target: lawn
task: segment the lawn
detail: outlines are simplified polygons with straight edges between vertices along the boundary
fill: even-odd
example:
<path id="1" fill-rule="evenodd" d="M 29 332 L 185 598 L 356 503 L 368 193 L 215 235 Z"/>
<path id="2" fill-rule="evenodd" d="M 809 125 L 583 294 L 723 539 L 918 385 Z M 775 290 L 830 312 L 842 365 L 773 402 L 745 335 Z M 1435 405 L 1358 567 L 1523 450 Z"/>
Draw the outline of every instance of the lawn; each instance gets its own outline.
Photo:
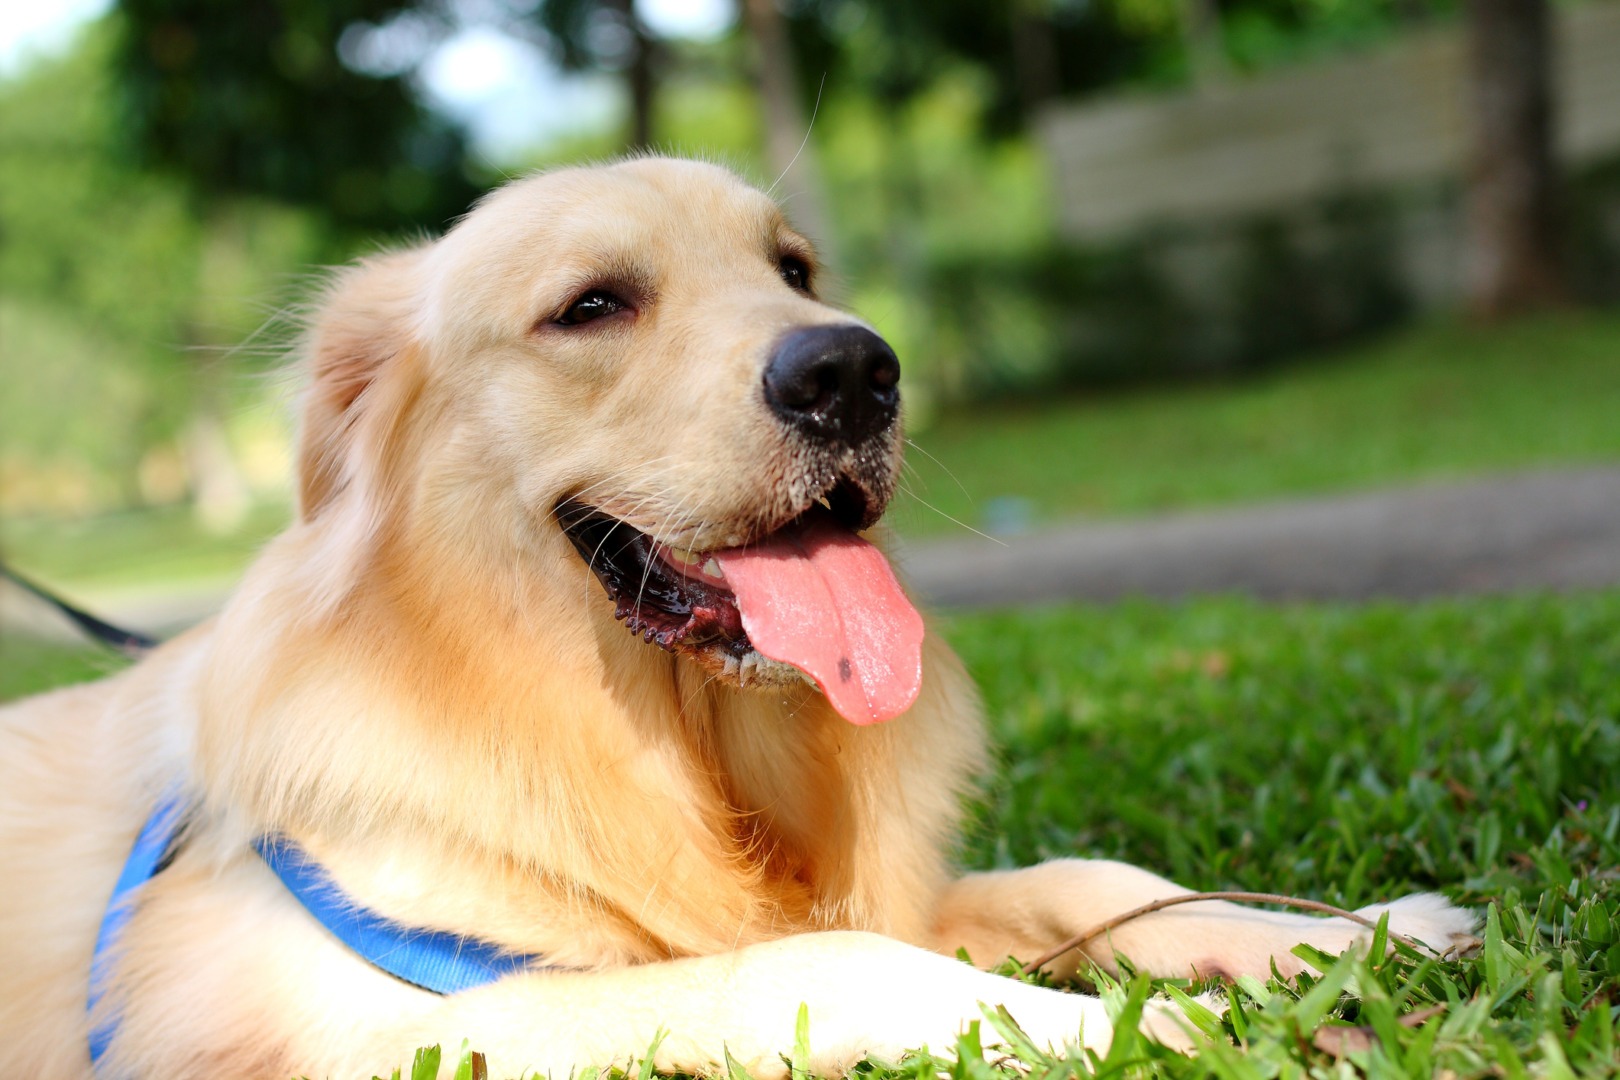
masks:
<path id="1" fill-rule="evenodd" d="M 1230 992 L 1240 1007 L 1212 1026 L 1217 1040 L 1190 1060 L 1124 1036 L 1107 1062 L 1031 1060 L 1035 1075 L 1183 1076 L 1615 1077 L 1620 1013 L 1620 592 L 1557 598 L 1485 598 L 1420 604 L 1267 606 L 1236 600 L 1085 606 L 950 618 L 944 627 L 981 683 L 1004 751 L 963 853 L 972 866 L 1013 865 L 1051 856 L 1081 854 L 1128 858 L 1196 887 L 1283 891 L 1353 907 L 1414 890 L 1438 888 L 1486 915 L 1479 956 L 1440 964 L 1400 955 L 1373 965 L 1318 958 L 1326 974 L 1294 985 L 1249 983 Z M 962 1080 L 1013 1079 L 1011 1068 L 919 1058 L 871 1072 L 927 1080 L 939 1070 Z M 1148 988 L 1140 979 L 1112 992 L 1128 1011 Z M 68 678 L 84 671 L 83 660 L 55 654 L 51 671 Z M 8 661 L 1 693 L 20 690 Z M 1347 1039 L 1344 1061 L 1322 1046 Z"/>
<path id="2" fill-rule="evenodd" d="M 912 434 L 907 483 L 914 497 L 900 499 L 890 517 L 902 531 L 915 536 L 951 532 L 953 519 L 982 528 L 1008 516 L 1037 522 L 1081 515 L 1109 516 L 1272 499 L 1545 466 L 1620 461 L 1620 312 L 1550 317 L 1491 328 L 1436 323 L 1241 381 L 1176 386 L 959 410 Z"/>
<path id="3" fill-rule="evenodd" d="M 0 703 L 59 686 L 90 679 L 114 672 L 127 665 L 122 657 L 109 650 L 88 646 L 83 647 L 45 641 L 6 632 L 0 627 Z"/>
<path id="4" fill-rule="evenodd" d="M 956 618 L 947 628 L 984 690 L 1005 753 L 965 853 L 971 866 L 1010 865 L 1075 853 L 1125 858 L 1168 874 L 1193 888 L 1280 891 L 1354 907 L 1414 890 L 1437 889 L 1489 915 L 1480 956 L 1436 966 L 1399 957 L 1369 973 L 1352 960 L 1333 966 L 1319 986 L 1239 988 L 1244 1014 L 1219 1029 L 1219 1042 L 1192 1062 L 1140 1046 L 1120 1054 L 1153 1061 L 1118 1069 L 1123 1057 L 1096 1071 L 1112 1075 L 1620 1076 L 1620 642 L 1620 593 L 1559 598 L 1475 599 L 1421 604 L 1268 606 L 1233 600 L 1075 607 Z M 1352 1024 L 1364 1046 L 1340 1066 L 1311 1040 L 1322 1024 Z M 1445 1009 L 1409 1029 L 1395 1019 L 1435 1005 Z M 1243 1034 L 1247 1053 L 1229 1048 Z"/>
<path id="5" fill-rule="evenodd" d="M 174 506 L 131 511 L 67 521 L 38 518 L 0 518 L 0 551 L 20 572 L 58 587 L 95 590 L 218 579 L 229 584 L 245 567 L 265 542 L 285 528 L 291 513 L 286 505 L 270 504 L 254 506 L 239 526 L 225 535 L 216 535 L 200 527 L 188 506 Z"/>

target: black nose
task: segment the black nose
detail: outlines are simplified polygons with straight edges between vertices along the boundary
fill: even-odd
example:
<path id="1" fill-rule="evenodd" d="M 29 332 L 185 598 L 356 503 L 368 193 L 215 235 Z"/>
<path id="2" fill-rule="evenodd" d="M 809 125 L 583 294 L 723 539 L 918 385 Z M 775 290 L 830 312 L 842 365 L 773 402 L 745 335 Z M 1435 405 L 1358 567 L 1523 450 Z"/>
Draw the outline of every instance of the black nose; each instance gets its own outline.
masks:
<path id="1" fill-rule="evenodd" d="M 780 341 L 765 370 L 764 386 L 766 401 L 779 418 L 813 438 L 854 446 L 892 425 L 898 412 L 900 363 L 891 348 L 879 336 L 862 326 L 810 326 L 790 331 Z"/>

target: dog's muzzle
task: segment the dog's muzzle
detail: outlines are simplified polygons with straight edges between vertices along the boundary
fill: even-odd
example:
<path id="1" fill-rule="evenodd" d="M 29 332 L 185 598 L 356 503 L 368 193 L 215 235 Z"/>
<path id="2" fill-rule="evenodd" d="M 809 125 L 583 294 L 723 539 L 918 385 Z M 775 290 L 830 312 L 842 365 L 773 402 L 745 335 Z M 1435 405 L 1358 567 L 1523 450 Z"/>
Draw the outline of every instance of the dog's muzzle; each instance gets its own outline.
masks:
<path id="1" fill-rule="evenodd" d="M 803 327 L 788 332 L 780 341 L 764 372 L 764 396 L 773 413 L 789 426 L 815 442 L 853 448 L 893 427 L 898 415 L 900 365 L 895 353 L 882 338 L 861 325 Z"/>

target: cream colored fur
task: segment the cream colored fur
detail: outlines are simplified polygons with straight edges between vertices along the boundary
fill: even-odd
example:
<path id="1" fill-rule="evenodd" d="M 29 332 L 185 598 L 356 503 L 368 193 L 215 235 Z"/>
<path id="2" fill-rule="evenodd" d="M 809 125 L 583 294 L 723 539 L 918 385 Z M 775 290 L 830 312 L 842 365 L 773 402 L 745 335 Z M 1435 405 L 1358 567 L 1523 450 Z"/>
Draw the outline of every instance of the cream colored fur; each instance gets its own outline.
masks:
<path id="1" fill-rule="evenodd" d="M 107 995 L 121 1022 L 106 1074 L 140 1077 L 366 1077 L 404 1061 L 417 1045 L 473 1042 L 500 1075 L 626 1062 L 666 1029 L 659 1067 L 707 1071 L 729 1053 L 760 1073 L 781 1073 L 800 1002 L 808 1003 L 815 1068 L 837 1072 L 867 1054 L 946 1046 L 983 1003 L 1005 1004 L 1041 1042 L 1107 1045 L 1110 1026 L 1100 1001 L 992 977 L 948 956 L 964 945 L 981 965 L 1032 954 L 1105 917 L 1177 888 L 1130 866 L 1080 860 L 955 879 L 948 864 L 962 798 L 985 759 L 977 698 L 952 654 L 931 636 L 921 697 L 907 715 L 881 726 L 850 726 L 807 684 L 744 689 L 631 637 L 551 515 L 560 498 L 578 494 L 663 539 L 697 551 L 734 544 L 802 506 L 824 482 L 763 405 L 758 388 L 771 343 L 788 327 L 854 320 L 781 282 L 778 257 L 811 252 L 768 199 L 717 167 L 658 159 L 524 179 L 495 193 L 441 241 L 365 260 L 336 278 L 309 331 L 298 521 L 263 552 L 222 614 L 113 678 L 31 699 L 0 711 L 0 850 L 10 871 L 0 898 L 0 1075 L 87 1078 L 85 1001 L 93 938 L 131 840 L 163 789 L 179 784 L 199 810 L 177 862 L 142 890 Z M 407 923 L 486 937 L 574 970 L 525 974 L 442 999 L 374 971 L 313 923 L 248 846 L 263 831 L 284 832 L 311 850 L 358 901 Z M 1156 971 L 1263 972 L 1301 939 L 1338 950 L 1361 933 L 1347 924 L 1196 904 L 1119 929 L 1110 945 Z M 551 324 L 581 290 L 606 278 L 639 292 L 635 315 L 579 334 Z M 1434 897 L 1397 905 L 1395 929 L 1442 947 L 1470 921 Z M 1090 955 L 1111 966 L 1108 940 Z"/>

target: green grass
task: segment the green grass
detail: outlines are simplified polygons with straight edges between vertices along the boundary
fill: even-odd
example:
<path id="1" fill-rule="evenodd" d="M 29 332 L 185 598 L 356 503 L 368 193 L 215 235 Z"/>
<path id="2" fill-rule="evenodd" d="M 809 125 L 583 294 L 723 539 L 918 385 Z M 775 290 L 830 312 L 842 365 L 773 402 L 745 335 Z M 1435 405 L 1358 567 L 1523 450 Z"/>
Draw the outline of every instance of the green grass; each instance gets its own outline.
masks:
<path id="1" fill-rule="evenodd" d="M 126 666 L 126 661 L 112 651 L 91 646 L 78 646 L 42 641 L 27 636 L 0 632 L 0 702 L 12 700 L 59 686 L 87 680 L 111 673 Z"/>
<path id="2" fill-rule="evenodd" d="M 1103 1062 L 1024 1055 L 1035 1076 L 1193 1077 L 1368 1076 L 1617 1076 L 1620 1002 L 1620 592 L 1555 598 L 1486 598 L 1420 604 L 1267 606 L 1236 600 L 1089 606 L 951 618 L 944 626 L 984 689 L 1004 753 L 965 845 L 965 862 L 982 868 L 1075 854 L 1128 858 L 1193 886 L 1290 892 L 1353 907 L 1419 889 L 1438 889 L 1489 916 L 1480 955 L 1441 964 L 1402 954 L 1373 964 L 1314 957 L 1323 973 L 1292 984 L 1250 982 L 1230 991 L 1239 1008 L 1211 1026 L 1215 1042 L 1189 1059 L 1133 1038 L 1129 1011 L 1151 987 L 1140 978 L 1107 990 L 1125 1011 L 1117 1051 Z M 1013 1080 L 1008 1067 L 923 1057 L 866 1068 L 877 1077 Z M 1341 1062 L 1317 1044 L 1342 1029 L 1358 1046 Z M 52 657 L 46 676 L 73 677 L 85 662 Z"/>
<path id="3" fill-rule="evenodd" d="M 1072 608 L 957 618 L 947 628 L 984 690 L 1006 752 L 966 851 L 970 865 L 1013 865 L 1071 853 L 1120 857 L 1163 871 L 1194 888 L 1282 891 L 1352 907 L 1434 887 L 1488 915 L 1481 955 L 1443 965 L 1401 956 L 1373 966 L 1318 957 L 1324 977 L 1233 991 L 1243 1011 L 1214 1026 L 1215 1044 L 1191 1060 L 1128 1039 L 1108 1063 L 1037 1061 L 1034 1072 L 1151 1076 L 1514 1076 L 1620 1076 L 1620 677 L 1620 593 L 1559 598 L 1481 599 L 1417 605 L 1271 607 L 1235 600 Z M 1366 1045 L 1340 1066 L 1312 1038 L 1325 1027 L 1344 1024 Z M 1436 1004 L 1444 1010 L 1411 1028 L 1396 1019 Z"/>
<path id="4" fill-rule="evenodd" d="M 260 504 L 252 508 L 239 526 L 222 536 L 204 530 L 188 506 L 172 506 L 71 520 L 35 518 L 0 519 L 0 552 L 22 572 L 57 586 L 91 589 L 186 582 L 212 578 L 232 579 L 244 569 L 264 543 L 287 526 L 291 510 L 282 504 Z"/>
<path id="5" fill-rule="evenodd" d="M 1434 324 L 1248 380 L 976 408 L 948 414 L 912 436 L 907 485 L 935 511 L 913 498 L 900 499 L 890 517 L 904 533 L 923 535 L 956 529 L 944 515 L 982 528 L 1000 498 L 1015 499 L 1036 522 L 1078 515 L 1112 515 L 1270 499 L 1556 464 L 1620 461 L 1620 313 L 1604 312 L 1539 319 L 1490 328 Z"/>

